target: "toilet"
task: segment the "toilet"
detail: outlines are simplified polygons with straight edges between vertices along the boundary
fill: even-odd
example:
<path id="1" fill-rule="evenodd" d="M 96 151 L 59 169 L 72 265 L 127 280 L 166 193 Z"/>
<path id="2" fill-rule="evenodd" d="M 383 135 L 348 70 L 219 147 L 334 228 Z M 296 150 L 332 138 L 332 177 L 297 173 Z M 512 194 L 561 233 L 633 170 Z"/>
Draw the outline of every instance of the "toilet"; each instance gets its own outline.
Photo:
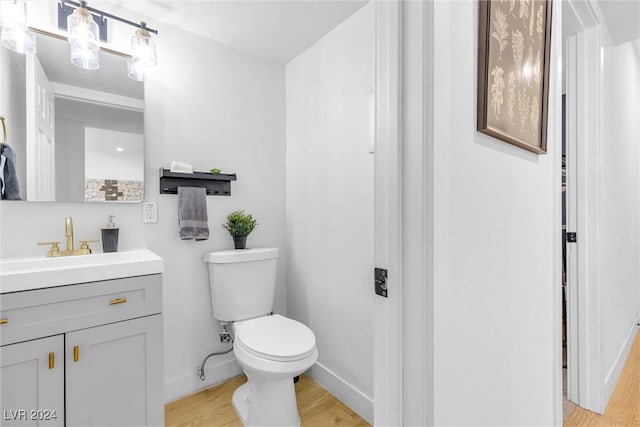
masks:
<path id="1" fill-rule="evenodd" d="M 300 421 L 297 406 L 293 378 L 310 368 L 319 359 L 315 336 L 309 328 L 301 323 L 277 314 L 272 314 L 274 302 L 278 248 L 258 248 L 212 252 L 205 255 L 204 260 L 208 265 L 214 319 L 221 321 L 232 322 L 232 330 L 234 338 L 233 349 L 237 361 L 249 380 L 235 391 L 232 399 L 233 407 L 244 425 L 249 426 L 300 426 Z"/>

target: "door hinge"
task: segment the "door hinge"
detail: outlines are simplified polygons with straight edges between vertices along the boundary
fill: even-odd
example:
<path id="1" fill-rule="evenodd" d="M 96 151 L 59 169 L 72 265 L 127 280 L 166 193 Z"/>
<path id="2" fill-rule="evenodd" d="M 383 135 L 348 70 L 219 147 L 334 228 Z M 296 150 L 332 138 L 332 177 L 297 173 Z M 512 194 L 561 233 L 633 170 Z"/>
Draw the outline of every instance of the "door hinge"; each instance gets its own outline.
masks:
<path id="1" fill-rule="evenodd" d="M 576 243 L 577 241 L 577 233 L 575 232 L 567 232 L 566 235 L 567 236 L 566 238 L 568 243 Z"/>
<path id="2" fill-rule="evenodd" d="M 387 292 L 388 292 L 387 287 L 387 280 L 388 274 L 387 269 L 375 268 L 374 272 L 375 290 L 376 294 L 386 298 L 388 297 Z"/>

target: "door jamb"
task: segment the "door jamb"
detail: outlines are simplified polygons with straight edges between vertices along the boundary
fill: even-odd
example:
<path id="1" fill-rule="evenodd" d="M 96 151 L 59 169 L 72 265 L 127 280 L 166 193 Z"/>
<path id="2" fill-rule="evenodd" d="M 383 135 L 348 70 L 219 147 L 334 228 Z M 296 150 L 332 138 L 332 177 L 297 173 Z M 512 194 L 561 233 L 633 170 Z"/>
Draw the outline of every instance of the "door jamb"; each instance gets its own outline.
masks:
<path id="1" fill-rule="evenodd" d="M 375 295 L 374 306 L 374 332 L 373 355 L 374 392 L 374 423 L 378 426 L 395 426 L 403 424 L 403 349 L 402 306 L 403 299 L 402 238 L 402 160 L 401 137 L 401 90 L 402 2 L 391 0 L 375 1 L 375 54 L 376 60 L 375 129 L 375 189 L 374 210 L 375 266 L 388 269 L 388 298 Z"/>
<path id="2" fill-rule="evenodd" d="M 592 0 L 583 1 L 567 0 L 565 4 L 573 9 L 581 24 L 582 32 L 570 37 L 567 46 L 567 101 L 568 105 L 567 126 L 567 189 L 569 200 L 574 199 L 574 214 L 569 213 L 568 230 L 572 227 L 578 234 L 574 264 L 573 278 L 569 278 L 567 309 L 569 367 L 569 397 L 580 406 L 602 414 L 605 408 L 603 352 L 603 303 L 599 280 L 598 262 L 600 150 L 600 133 L 599 112 L 601 83 L 600 72 L 601 63 L 600 59 L 601 33 L 597 16 L 593 9 Z"/>

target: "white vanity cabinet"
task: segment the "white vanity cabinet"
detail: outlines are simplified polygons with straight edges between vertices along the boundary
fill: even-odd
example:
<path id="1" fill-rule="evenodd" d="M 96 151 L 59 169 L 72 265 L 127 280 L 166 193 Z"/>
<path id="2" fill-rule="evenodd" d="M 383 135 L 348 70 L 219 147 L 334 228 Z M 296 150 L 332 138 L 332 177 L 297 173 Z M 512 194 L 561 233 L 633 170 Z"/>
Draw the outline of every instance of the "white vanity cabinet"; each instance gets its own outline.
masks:
<path id="1" fill-rule="evenodd" d="M 162 323 L 160 314 L 73 332 L 66 335 L 66 363 L 67 409 L 66 418 L 68 426 L 130 426 L 163 425 L 163 365 L 157 361 L 162 361 Z"/>
<path id="2" fill-rule="evenodd" d="M 20 426 L 41 425 L 64 426 L 64 335 L 54 336 L 0 347 L 0 363 L 1 401 L 2 411 L 0 425 L 5 426 Z"/>
<path id="3" fill-rule="evenodd" d="M 2 425 L 64 425 L 71 426 L 164 425 L 163 386 L 162 291 L 161 273 L 139 276 L 5 293 L 0 296 L 0 340 L 2 357 L 0 377 L 2 392 Z M 47 411 L 56 410 L 56 419 L 44 419 Z M 6 420 L 22 416 L 21 410 L 26 411 L 26 419 Z M 50 353 L 53 353 L 54 367 L 49 369 Z"/>

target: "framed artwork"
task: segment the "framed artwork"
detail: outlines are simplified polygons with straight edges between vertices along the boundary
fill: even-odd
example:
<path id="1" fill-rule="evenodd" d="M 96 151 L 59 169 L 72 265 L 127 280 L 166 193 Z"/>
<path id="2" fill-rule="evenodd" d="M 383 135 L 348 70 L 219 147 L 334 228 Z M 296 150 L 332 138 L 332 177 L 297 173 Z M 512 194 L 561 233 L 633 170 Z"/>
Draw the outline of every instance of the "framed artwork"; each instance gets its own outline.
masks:
<path id="1" fill-rule="evenodd" d="M 478 88 L 477 101 L 477 130 L 483 133 L 538 154 L 546 153 L 549 87 L 549 69 L 551 41 L 551 0 L 479 0 Z"/>

